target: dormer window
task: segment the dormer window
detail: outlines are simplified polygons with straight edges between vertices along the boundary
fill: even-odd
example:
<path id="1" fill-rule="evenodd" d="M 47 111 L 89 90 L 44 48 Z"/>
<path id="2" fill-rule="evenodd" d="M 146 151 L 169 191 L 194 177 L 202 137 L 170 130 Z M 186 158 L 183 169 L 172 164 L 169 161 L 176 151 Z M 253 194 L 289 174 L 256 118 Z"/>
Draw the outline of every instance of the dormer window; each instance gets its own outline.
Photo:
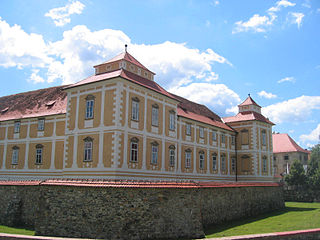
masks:
<path id="1" fill-rule="evenodd" d="M 86 104 L 85 119 L 90 119 L 94 118 L 94 103 L 95 97 L 92 95 L 88 95 L 86 98 Z"/>

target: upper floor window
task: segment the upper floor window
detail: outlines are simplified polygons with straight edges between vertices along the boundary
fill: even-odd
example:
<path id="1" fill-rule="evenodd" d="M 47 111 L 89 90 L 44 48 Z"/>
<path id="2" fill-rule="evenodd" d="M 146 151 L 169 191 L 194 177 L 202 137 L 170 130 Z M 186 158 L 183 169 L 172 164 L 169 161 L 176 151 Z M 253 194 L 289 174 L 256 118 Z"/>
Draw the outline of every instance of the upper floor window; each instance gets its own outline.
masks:
<path id="1" fill-rule="evenodd" d="M 204 128 L 203 127 L 199 127 L 199 136 L 200 138 L 204 138 Z"/>
<path id="2" fill-rule="evenodd" d="M 191 135 L 191 124 L 190 123 L 186 123 L 186 135 Z"/>
<path id="3" fill-rule="evenodd" d="M 43 145 L 39 144 L 37 144 L 36 147 L 36 159 L 35 163 L 38 164 L 42 164 L 43 162 Z"/>
<path id="4" fill-rule="evenodd" d="M 95 97 L 92 95 L 88 95 L 86 98 L 86 106 L 85 119 L 92 119 L 94 116 L 94 101 Z"/>
<path id="5" fill-rule="evenodd" d="M 156 142 L 152 142 L 154 143 L 151 143 L 151 164 L 157 164 L 158 160 L 158 145 L 160 145 Z"/>
<path id="6" fill-rule="evenodd" d="M 222 171 L 226 171 L 226 158 L 225 154 L 222 154 L 221 157 L 221 169 Z"/>
<path id="7" fill-rule="evenodd" d="M 93 146 L 93 139 L 90 137 L 86 137 L 84 140 L 84 161 L 92 161 L 92 156 L 93 150 L 92 152 Z"/>
<path id="8" fill-rule="evenodd" d="M 217 154 L 215 153 L 213 154 L 212 155 L 212 167 L 213 171 L 216 171 L 217 169 Z"/>
<path id="9" fill-rule="evenodd" d="M 249 131 L 246 129 L 242 130 L 241 131 L 241 144 L 244 145 L 248 145 L 249 143 Z"/>
<path id="10" fill-rule="evenodd" d="M 139 142 L 138 138 L 135 137 L 131 139 L 130 146 L 130 161 L 133 162 L 138 162 L 138 140 Z"/>
<path id="11" fill-rule="evenodd" d="M 234 145 L 235 145 L 235 136 L 231 136 L 231 144 Z"/>
<path id="12" fill-rule="evenodd" d="M 12 148 L 12 164 L 14 165 L 18 164 L 19 154 L 19 147 L 15 146 Z"/>
<path id="13" fill-rule="evenodd" d="M 217 132 L 216 131 L 212 131 L 212 141 L 217 141 Z"/>
<path id="14" fill-rule="evenodd" d="M 185 152 L 185 168 L 190 168 L 191 166 L 191 151 L 192 153 L 191 149 L 187 149 Z"/>
<path id="15" fill-rule="evenodd" d="M 265 155 L 262 159 L 262 170 L 263 172 L 267 172 L 267 158 Z"/>
<path id="16" fill-rule="evenodd" d="M 169 115 L 169 129 L 171 130 L 175 130 L 175 116 L 176 118 L 175 112 L 174 110 L 170 110 Z"/>
<path id="17" fill-rule="evenodd" d="M 159 106 L 157 104 L 153 104 L 152 107 L 152 125 L 154 126 L 158 126 L 159 122 L 158 120 L 159 116 Z"/>
<path id="18" fill-rule="evenodd" d="M 135 98 L 132 98 L 132 120 L 138 121 L 139 119 L 139 100 L 136 96 Z"/>
<path id="19" fill-rule="evenodd" d="M 45 119 L 44 118 L 40 118 L 39 120 L 38 118 L 38 131 L 44 131 L 45 121 Z"/>
<path id="20" fill-rule="evenodd" d="M 204 169 L 204 164 L 205 160 L 204 151 L 200 151 L 199 154 L 199 167 L 200 169 Z"/>
<path id="21" fill-rule="evenodd" d="M 14 124 L 14 133 L 19 133 L 20 131 L 21 122 L 20 121 L 16 121 Z"/>
<path id="22" fill-rule="evenodd" d="M 224 143 L 226 142 L 226 139 L 225 134 L 221 134 L 221 142 Z"/>
<path id="23" fill-rule="evenodd" d="M 236 159 L 237 158 L 233 157 L 231 159 L 231 171 L 234 172 L 236 171 Z"/>
<path id="24" fill-rule="evenodd" d="M 172 168 L 175 164 L 175 147 L 174 145 L 170 145 L 169 148 L 169 164 Z"/>
<path id="25" fill-rule="evenodd" d="M 284 158 L 284 160 L 289 160 L 289 155 L 285 155 Z"/>
<path id="26" fill-rule="evenodd" d="M 266 146 L 266 141 L 267 143 L 266 138 L 266 131 L 264 130 L 262 130 L 262 145 L 265 146 Z"/>

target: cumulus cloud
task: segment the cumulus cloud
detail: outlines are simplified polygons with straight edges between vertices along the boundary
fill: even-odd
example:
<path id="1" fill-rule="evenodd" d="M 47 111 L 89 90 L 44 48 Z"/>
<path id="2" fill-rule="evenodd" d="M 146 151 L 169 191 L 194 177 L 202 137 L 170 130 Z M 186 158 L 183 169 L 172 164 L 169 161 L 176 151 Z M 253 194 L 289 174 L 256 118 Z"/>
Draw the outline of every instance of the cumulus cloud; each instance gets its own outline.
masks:
<path id="1" fill-rule="evenodd" d="M 268 117 L 277 124 L 285 122 L 302 121 L 307 121 L 313 110 L 320 110 L 320 96 L 301 96 L 296 98 L 270 105 L 266 107 L 262 108 L 263 114 Z"/>
<path id="2" fill-rule="evenodd" d="M 276 98 L 277 96 L 277 95 L 270 93 L 267 92 L 263 90 L 263 91 L 258 92 L 258 94 L 261 98 L 262 97 L 269 99 Z"/>
<path id="3" fill-rule="evenodd" d="M 34 83 L 41 83 L 46 81 L 40 76 L 38 74 L 40 70 L 38 69 L 32 69 L 32 73 L 29 78 L 28 81 Z"/>
<path id="4" fill-rule="evenodd" d="M 304 143 L 308 141 L 311 142 L 315 142 L 320 141 L 320 122 L 314 130 L 313 130 L 308 134 L 304 134 L 299 137 L 302 142 Z"/>
<path id="5" fill-rule="evenodd" d="M 284 78 L 283 78 L 277 81 L 279 82 L 277 83 L 290 82 L 294 83 L 295 82 L 295 78 L 293 77 L 286 77 Z"/>
<path id="6" fill-rule="evenodd" d="M 283 0 L 279 1 L 275 4 L 276 5 L 268 9 L 269 12 L 277 12 L 281 10 L 281 8 L 292 7 L 296 5 L 296 4 L 286 0 Z"/>
<path id="7" fill-rule="evenodd" d="M 207 106 L 212 110 L 221 116 L 226 116 L 226 114 L 234 113 L 234 108 L 241 102 L 239 95 L 225 85 L 223 84 L 198 83 L 192 83 L 186 86 L 182 86 L 169 89 L 169 91 L 186 98 L 192 101 L 203 104 Z"/>
<path id="8" fill-rule="evenodd" d="M 289 15 L 290 22 L 293 24 L 297 24 L 298 28 L 302 27 L 301 26 L 304 15 L 303 13 L 294 12 L 290 12 Z"/>
<path id="9" fill-rule="evenodd" d="M 271 25 L 274 19 L 272 16 L 268 17 L 269 16 L 261 16 L 258 14 L 254 14 L 248 21 L 244 22 L 243 21 L 239 21 L 235 23 L 236 26 L 232 32 L 234 35 L 234 33 L 243 32 L 253 31 L 254 32 L 264 32 L 266 31 L 266 27 Z"/>
<path id="10" fill-rule="evenodd" d="M 45 15 L 46 17 L 50 17 L 54 22 L 55 25 L 60 27 L 65 25 L 71 21 L 70 16 L 73 14 L 81 14 L 85 6 L 85 5 L 78 1 L 72 1 L 74 2 L 69 2 L 66 6 L 57 8 L 54 8 L 50 10 Z"/>

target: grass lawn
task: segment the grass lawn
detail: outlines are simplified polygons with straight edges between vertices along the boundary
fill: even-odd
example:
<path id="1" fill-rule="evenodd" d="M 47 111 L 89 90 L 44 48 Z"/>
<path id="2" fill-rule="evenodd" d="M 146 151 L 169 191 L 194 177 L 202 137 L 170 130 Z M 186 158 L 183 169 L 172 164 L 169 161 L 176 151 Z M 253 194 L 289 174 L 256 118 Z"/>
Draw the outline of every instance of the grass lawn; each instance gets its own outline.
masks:
<path id="1" fill-rule="evenodd" d="M 257 217 L 250 218 L 242 220 L 239 220 L 212 227 L 205 231 L 207 238 L 219 237 L 232 236 L 252 234 L 265 233 L 299 230 L 307 229 L 320 228 L 320 203 L 310 203 L 290 202 L 286 202 L 284 210 L 277 211 L 270 213 L 261 215 Z"/>
<path id="2" fill-rule="evenodd" d="M 35 235 L 35 232 L 34 231 L 20 228 L 7 227 L 7 226 L 0 225 L 0 233 L 16 234 L 29 235 Z"/>

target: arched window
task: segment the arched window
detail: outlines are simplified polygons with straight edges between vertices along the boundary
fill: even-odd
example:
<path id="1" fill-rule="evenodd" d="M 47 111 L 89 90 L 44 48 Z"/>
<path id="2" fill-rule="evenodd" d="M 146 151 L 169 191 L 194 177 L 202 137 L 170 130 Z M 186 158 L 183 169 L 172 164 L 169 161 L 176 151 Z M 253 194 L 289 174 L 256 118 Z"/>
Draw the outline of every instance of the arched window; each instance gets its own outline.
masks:
<path id="1" fill-rule="evenodd" d="M 174 145 L 170 145 L 169 148 L 169 163 L 170 167 L 173 167 L 175 164 L 175 147 Z"/>
<path id="2" fill-rule="evenodd" d="M 43 162 L 43 145 L 39 144 L 37 144 L 36 147 L 36 159 L 35 163 L 38 164 L 42 164 Z"/>
<path id="3" fill-rule="evenodd" d="M 84 140 L 84 161 L 92 161 L 92 156 L 93 150 L 92 152 L 93 146 L 93 138 L 89 137 L 86 137 Z"/>
<path id="4" fill-rule="evenodd" d="M 134 163 L 138 162 L 138 145 L 139 139 L 135 137 L 133 137 L 132 139 L 131 137 L 130 146 L 130 162 L 134 162 Z"/>
<path id="5" fill-rule="evenodd" d="M 92 119 L 94 116 L 94 105 L 95 97 L 93 95 L 89 95 L 85 98 L 86 100 L 86 104 L 85 119 Z"/>

